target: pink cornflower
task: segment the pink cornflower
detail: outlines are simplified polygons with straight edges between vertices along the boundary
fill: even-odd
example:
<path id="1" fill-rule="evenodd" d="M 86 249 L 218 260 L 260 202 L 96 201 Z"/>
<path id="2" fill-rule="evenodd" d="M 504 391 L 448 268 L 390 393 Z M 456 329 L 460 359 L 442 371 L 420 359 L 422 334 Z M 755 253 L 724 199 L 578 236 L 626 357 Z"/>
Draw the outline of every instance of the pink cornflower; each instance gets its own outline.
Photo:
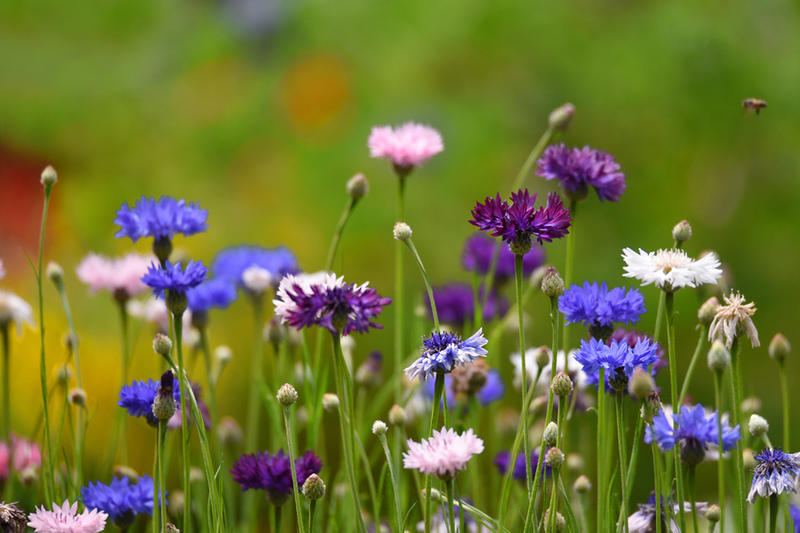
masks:
<path id="1" fill-rule="evenodd" d="M 141 280 L 142 276 L 146 273 L 153 258 L 151 257 L 132 253 L 118 258 L 111 258 L 97 254 L 91 253 L 85 257 L 76 270 L 78 278 L 89 286 L 92 292 L 106 290 L 119 299 L 124 301 L 149 289 Z"/>
<path id="2" fill-rule="evenodd" d="M 387 158 L 392 161 L 398 171 L 410 171 L 412 167 L 422 165 L 433 156 L 443 151 L 444 147 L 440 133 L 431 127 L 411 122 L 408 122 L 394 129 L 389 126 L 381 126 L 373 127 L 368 140 L 371 158 Z"/>
<path id="3" fill-rule="evenodd" d="M 444 480 L 449 480 L 455 477 L 456 473 L 464 469 L 471 456 L 483 452 L 484 448 L 482 439 L 478 438 L 471 429 L 459 435 L 454 430 L 443 427 L 440 431 L 434 430 L 431 438 L 425 439 L 418 443 L 411 440 L 407 441 L 409 451 L 403 454 L 404 467 L 410 469 L 416 469 L 425 474 L 434 475 Z"/>
<path id="4" fill-rule="evenodd" d="M 98 509 L 86 510 L 79 514 L 77 512 L 78 502 L 71 504 L 66 499 L 61 507 L 54 503 L 50 512 L 44 506 L 36 508 L 36 512 L 29 514 L 28 526 L 34 529 L 36 533 L 98 533 L 104 530 L 108 516 L 105 512 L 99 511 Z"/>
<path id="5" fill-rule="evenodd" d="M 4 442 L 0 441 L 0 486 L 9 477 L 10 471 L 10 451 L 8 445 Z"/>
<path id="6" fill-rule="evenodd" d="M 41 466 L 42 460 L 40 447 L 37 443 L 15 435 L 11 435 L 11 452 L 13 468 L 16 472 L 21 473 L 39 470 Z"/>

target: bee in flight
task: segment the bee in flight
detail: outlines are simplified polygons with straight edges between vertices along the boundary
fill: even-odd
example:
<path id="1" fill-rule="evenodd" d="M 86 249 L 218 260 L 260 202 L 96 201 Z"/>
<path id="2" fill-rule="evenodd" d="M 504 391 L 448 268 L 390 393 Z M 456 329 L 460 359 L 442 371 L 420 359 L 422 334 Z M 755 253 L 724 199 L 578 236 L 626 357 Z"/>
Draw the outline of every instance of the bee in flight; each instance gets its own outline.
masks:
<path id="1" fill-rule="evenodd" d="M 756 114 L 759 114 L 760 110 L 767 107 L 768 105 L 766 101 L 756 98 L 748 98 L 742 101 L 742 107 L 748 110 L 754 110 Z"/>

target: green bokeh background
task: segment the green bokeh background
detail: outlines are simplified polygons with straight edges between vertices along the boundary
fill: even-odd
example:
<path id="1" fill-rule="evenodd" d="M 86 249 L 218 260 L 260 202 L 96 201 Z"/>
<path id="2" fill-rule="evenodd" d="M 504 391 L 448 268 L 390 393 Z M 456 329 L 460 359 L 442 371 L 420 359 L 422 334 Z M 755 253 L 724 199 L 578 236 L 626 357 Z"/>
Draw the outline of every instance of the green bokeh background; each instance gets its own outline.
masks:
<path id="1" fill-rule="evenodd" d="M 447 150 L 409 178 L 407 218 L 434 282 L 469 279 L 458 264 L 463 240 L 473 231 L 466 221 L 476 199 L 506 190 L 555 107 L 569 100 L 578 110 L 564 141 L 574 146 L 587 144 L 613 153 L 627 174 L 628 189 L 618 204 L 602 204 L 593 196 L 581 205 L 576 224 L 576 278 L 622 283 L 620 251 L 625 246 L 653 249 L 670 244 L 671 225 L 685 217 L 694 227 L 689 253 L 714 248 L 732 272 L 735 286 L 758 304 L 756 319 L 764 347 L 745 351 L 746 393 L 758 394 L 778 441 L 780 407 L 775 363 L 767 357 L 765 346 L 777 330 L 795 341 L 798 244 L 800 36 L 796 6 L 788 0 L 736 1 L 408 1 L 399 2 L 309 1 L 258 4 L 275 10 L 255 31 L 258 16 L 247 16 L 251 29 L 235 21 L 233 3 L 133 1 L 75 2 L 5 0 L 0 5 L 0 155 L 25 163 L 15 179 L 36 180 L 40 167 L 51 162 L 59 171 L 46 256 L 63 264 L 83 344 L 83 361 L 94 423 L 88 437 L 100 449 L 117 388 L 118 344 L 113 304 L 103 295 L 90 297 L 72 273 L 88 250 L 117 255 L 131 249 L 130 241 L 114 239 L 113 214 L 120 204 L 144 196 L 172 195 L 198 201 L 210 211 L 208 232 L 177 244 L 198 259 L 210 260 L 221 247 L 235 243 L 289 244 L 307 271 L 321 268 L 333 227 L 346 201 L 344 182 L 359 171 L 370 179 L 371 193 L 358 207 L 344 236 L 339 271 L 352 281 L 370 280 L 383 294 L 392 294 L 395 181 L 385 161 L 370 160 L 365 142 L 371 126 L 417 120 L 441 130 Z M 242 417 L 240 384 L 247 381 L 251 328 L 241 301 L 229 312 L 212 317 L 212 342 L 232 345 L 237 357 L 222 380 L 221 412 Z M 0 254 L 10 273 L 1 283 L 34 302 L 35 288 L 23 252 L 34 255 L 40 195 L 20 198 L 30 231 L 20 230 L 21 219 L 5 220 L 0 228 Z M 16 405 L 39 406 L 37 335 L 30 329 L 14 347 Z M 684 367 L 695 344 L 694 321 L 697 299 L 688 291 L 677 296 L 680 360 Z M 47 286 L 50 360 L 57 360 L 64 323 L 54 290 Z M 133 376 L 150 377 L 157 365 L 143 333 L 138 340 Z M 390 350 L 391 327 L 358 340 L 358 359 L 376 347 Z M 540 304 L 529 337 L 531 345 L 547 343 L 550 332 Z M 692 392 L 697 401 L 710 402 L 714 393 L 703 363 Z M 765 98 L 770 106 L 758 116 L 741 109 L 742 98 Z M 18 427 L 32 426 L 38 407 L 16 411 Z M 553 265 L 563 267 L 563 243 L 547 247 Z M 533 176 L 527 182 L 533 191 L 553 191 L 553 185 Z M 411 262 L 407 266 L 414 295 L 423 288 Z M 655 290 L 645 289 L 650 309 L 655 309 Z M 647 331 L 654 320 L 651 312 L 641 324 Z M 794 380 L 799 365 L 787 363 Z M 392 325 L 390 311 L 381 322 Z"/>

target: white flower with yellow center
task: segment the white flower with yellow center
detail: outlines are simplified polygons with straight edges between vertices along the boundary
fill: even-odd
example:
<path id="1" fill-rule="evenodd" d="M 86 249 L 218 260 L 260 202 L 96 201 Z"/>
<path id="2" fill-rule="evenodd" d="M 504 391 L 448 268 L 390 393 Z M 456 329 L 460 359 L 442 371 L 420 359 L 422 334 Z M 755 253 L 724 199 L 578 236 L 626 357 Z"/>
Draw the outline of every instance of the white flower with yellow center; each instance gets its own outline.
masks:
<path id="1" fill-rule="evenodd" d="M 684 287 L 697 287 L 704 284 L 714 284 L 722 274 L 719 260 L 713 252 L 709 252 L 698 259 L 692 259 L 683 250 L 675 249 L 661 249 L 655 252 L 646 252 L 640 248 L 638 252 L 626 247 L 621 254 L 625 264 L 623 276 L 638 279 L 644 285 L 653 284 L 664 291 L 673 292 Z"/>

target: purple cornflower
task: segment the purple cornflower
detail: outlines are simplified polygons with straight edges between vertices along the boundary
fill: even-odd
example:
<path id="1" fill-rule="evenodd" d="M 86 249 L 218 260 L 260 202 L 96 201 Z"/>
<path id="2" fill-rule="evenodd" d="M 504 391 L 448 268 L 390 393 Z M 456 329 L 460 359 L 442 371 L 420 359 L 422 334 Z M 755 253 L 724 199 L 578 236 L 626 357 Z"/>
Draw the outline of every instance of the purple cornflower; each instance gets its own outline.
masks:
<path id="1" fill-rule="evenodd" d="M 90 483 L 81 489 L 81 498 L 87 509 L 98 509 L 106 513 L 117 526 L 123 529 L 130 527 L 138 514 L 152 514 L 154 501 L 154 483 L 151 477 L 144 475 L 139 478 L 135 484 L 131 484 L 130 480 L 126 477 L 112 479 L 109 485 L 98 482 Z"/>
<path id="2" fill-rule="evenodd" d="M 466 240 L 462 256 L 462 264 L 465 270 L 481 275 L 485 275 L 489 272 L 495 251 L 495 241 L 482 233 L 476 233 Z M 495 267 L 494 278 L 496 283 L 501 283 L 514 277 L 515 262 L 514 255 L 507 246 L 500 246 Z M 545 253 L 543 248 L 537 245 L 533 245 L 530 251 L 523 256 L 523 275 L 528 276 L 537 268 L 545 264 Z"/>
<path id="3" fill-rule="evenodd" d="M 151 379 L 147 381 L 138 381 L 134 380 L 130 385 L 123 385 L 120 391 L 119 396 L 118 405 L 126 409 L 131 416 L 146 418 L 149 424 L 156 426 L 158 421 L 153 413 L 153 403 L 158 393 L 160 383 Z M 177 404 L 180 404 L 180 396 L 179 383 L 177 379 L 173 378 L 173 395 Z"/>
<path id="4" fill-rule="evenodd" d="M 765 497 L 781 494 L 785 492 L 796 492 L 796 481 L 800 472 L 800 453 L 787 453 L 779 449 L 768 449 L 763 450 L 755 457 L 756 465 L 753 470 L 753 478 L 751 488 L 747 498 L 748 502 L 753 503 L 756 496 Z"/>
<path id="5" fill-rule="evenodd" d="M 611 155 L 603 151 L 592 149 L 586 145 L 583 149 L 575 148 L 568 148 L 563 144 L 548 147 L 541 158 L 537 161 L 538 169 L 536 174 L 548 180 L 558 180 L 568 197 L 579 200 L 585 196 L 590 186 L 594 188 L 600 200 L 618 201 L 626 187 L 625 175 L 620 170 L 620 166 Z"/>
<path id="6" fill-rule="evenodd" d="M 793 528 L 793 533 L 800 533 L 800 508 L 793 504 L 789 504 L 789 509 L 792 520 Z"/>
<path id="7" fill-rule="evenodd" d="M 338 330 L 343 336 L 354 332 L 365 333 L 371 328 L 382 328 L 371 320 L 381 313 L 382 309 L 391 302 L 390 298 L 383 297 L 365 283 L 361 285 L 350 284 L 332 274 L 319 275 L 301 275 L 295 276 L 290 274 L 282 279 L 274 301 L 276 315 L 281 317 L 281 321 L 297 329 L 317 325 L 325 328 L 335 334 Z"/>
<path id="8" fill-rule="evenodd" d="M 524 482 L 526 478 L 525 456 L 524 453 L 518 453 L 515 460 L 512 474 L 513 479 Z M 494 459 L 494 463 L 502 477 L 508 472 L 510 460 L 510 452 L 506 450 L 497 453 Z M 529 462 L 530 462 L 532 475 L 535 475 L 536 466 L 538 463 L 539 453 L 539 449 L 531 449 Z M 542 466 L 542 472 L 546 475 L 550 475 L 550 468 L 543 463 Z"/>
<path id="9" fill-rule="evenodd" d="M 625 341 L 629 347 L 634 348 L 639 341 L 647 338 L 646 334 L 621 327 L 617 327 L 606 342 L 606 344 L 610 344 L 613 341 Z M 660 343 L 655 343 L 658 359 L 653 365 L 652 369 L 657 372 L 658 370 L 667 366 L 668 362 L 664 348 Z"/>
<path id="10" fill-rule="evenodd" d="M 438 316 L 441 322 L 460 328 L 472 321 L 474 314 L 474 295 L 472 287 L 463 283 L 452 283 L 433 288 Z M 496 317 L 503 317 L 509 308 L 509 303 L 493 290 L 486 299 L 483 310 L 483 321 L 489 321 Z M 428 315 L 432 320 L 432 314 L 430 306 L 430 300 L 426 292 L 425 299 Z M 483 301 L 483 288 L 480 288 L 478 296 Z"/>
<path id="11" fill-rule="evenodd" d="M 486 374 L 486 379 L 484 383 L 476 393 L 475 396 L 482 406 L 486 406 L 501 399 L 504 395 L 505 391 L 505 385 L 499 372 L 495 369 L 489 369 Z M 450 409 L 454 409 L 461 406 L 460 398 L 461 394 L 454 390 L 452 374 L 447 374 L 445 377 L 445 384 L 444 388 L 447 404 Z M 425 398 L 429 401 L 433 401 L 435 390 L 435 379 L 427 379 L 421 388 Z"/>
<path id="12" fill-rule="evenodd" d="M 265 248 L 258 246 L 243 245 L 228 248 L 218 252 L 211 265 L 211 269 L 215 277 L 225 279 L 241 287 L 245 287 L 244 274 L 249 268 L 256 267 L 267 271 L 272 277 L 273 282 L 276 286 L 286 274 L 295 274 L 299 272 L 298 263 L 296 257 L 288 248 L 281 246 L 274 248 Z"/>
<path id="13" fill-rule="evenodd" d="M 273 455 L 267 452 L 241 455 L 230 471 L 234 480 L 239 483 L 243 490 L 256 489 L 265 490 L 269 501 L 277 506 L 284 503 L 292 492 L 292 483 L 290 457 L 281 450 Z M 295 459 L 295 464 L 298 486 L 302 485 L 311 474 L 317 474 L 321 471 L 322 465 L 321 460 L 311 451 L 307 451 L 305 454 Z"/>
<path id="14" fill-rule="evenodd" d="M 185 293 L 189 290 L 197 286 L 204 281 L 207 271 L 202 262 L 190 260 L 184 270 L 181 263 L 171 263 L 167 260 L 163 269 L 156 263 L 151 264 L 146 274 L 142 277 L 142 281 L 151 288 L 154 295 L 158 297 L 163 297 L 166 290 L 177 293 Z"/>
<path id="15" fill-rule="evenodd" d="M 483 336 L 482 327 L 470 337 L 462 341 L 459 335 L 447 332 L 434 332 L 428 337 L 423 339 L 423 346 L 421 356 L 412 365 L 405 369 L 405 373 L 412 379 L 418 377 L 422 382 L 434 374 L 451 372 L 455 366 L 468 364 L 478 357 L 485 357 L 488 352 L 483 348 L 489 341 Z"/>
<path id="16" fill-rule="evenodd" d="M 585 327 L 591 328 L 604 327 L 609 328 L 615 322 L 631 323 L 638 322 L 640 315 L 645 312 L 644 299 L 640 292 L 633 288 L 616 287 L 610 290 L 605 282 L 599 285 L 596 281 L 591 284 L 586 280 L 582 286 L 573 285 L 559 297 L 558 306 L 561 313 L 565 315 L 567 324 L 582 322 Z"/>
<path id="17" fill-rule="evenodd" d="M 127 203 L 121 206 L 114 221 L 121 229 L 115 234 L 117 238 L 128 237 L 134 242 L 143 237 L 152 237 L 156 240 L 165 239 L 171 240 L 174 234 L 189 236 L 206 230 L 208 212 L 194 203 L 187 204 L 184 200 L 177 200 L 171 197 L 163 196 L 158 200 L 143 197 L 130 208 Z"/>
<path id="18" fill-rule="evenodd" d="M 565 236 L 571 223 L 571 215 L 556 194 L 550 194 L 545 207 L 535 208 L 536 193 L 531 196 L 527 189 L 521 189 L 517 192 L 511 194 L 511 202 L 501 200 L 499 193 L 495 198 L 486 197 L 485 202 L 476 204 L 472 211 L 472 218 L 469 222 L 483 231 L 502 238 L 511 248 L 513 253 L 526 254 L 530 249 L 533 237 L 541 244 Z"/>
<path id="19" fill-rule="evenodd" d="M 237 297 L 236 286 L 228 280 L 218 278 L 216 279 L 208 280 L 187 291 L 186 294 L 189 308 L 194 315 L 205 313 L 213 308 L 223 309 L 228 307 Z"/>
<path id="20" fill-rule="evenodd" d="M 650 339 L 643 337 L 632 347 L 626 342 L 612 341 L 608 344 L 593 338 L 589 342 L 582 340 L 580 349 L 575 352 L 575 360 L 582 365 L 583 372 L 587 377 L 587 384 L 597 384 L 599 380 L 599 372 L 602 367 L 605 371 L 605 383 L 607 391 L 623 390 L 636 367 L 640 367 L 646 370 L 658 360 L 657 347 Z"/>
<path id="21" fill-rule="evenodd" d="M 649 444 L 655 441 L 661 450 L 671 450 L 677 443 L 680 447 L 680 455 L 682 460 L 688 464 L 695 465 L 703 460 L 708 443 L 719 446 L 718 433 L 718 412 L 712 412 L 707 415 L 702 405 L 698 404 L 694 406 L 683 405 L 677 417 L 673 417 L 671 413 L 666 413 L 663 409 L 653 418 L 653 422 L 646 428 L 644 440 Z M 739 424 L 731 428 L 723 416 L 722 452 L 725 452 L 734 447 L 741 437 Z"/>

